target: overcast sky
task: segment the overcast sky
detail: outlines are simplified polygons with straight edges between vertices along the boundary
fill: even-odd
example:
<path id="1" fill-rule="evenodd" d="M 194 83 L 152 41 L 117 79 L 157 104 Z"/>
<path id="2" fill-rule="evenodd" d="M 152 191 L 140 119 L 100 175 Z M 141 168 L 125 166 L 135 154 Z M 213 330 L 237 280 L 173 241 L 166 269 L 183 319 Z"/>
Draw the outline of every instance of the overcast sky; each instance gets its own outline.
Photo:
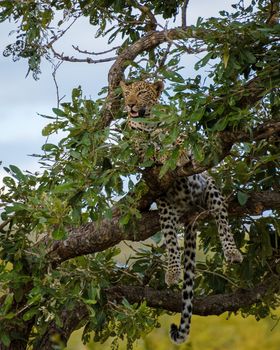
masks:
<path id="1" fill-rule="evenodd" d="M 52 108 L 56 106 L 56 91 L 52 75 L 52 70 L 49 62 L 43 62 L 41 67 L 42 73 L 39 80 L 35 81 L 30 74 L 26 79 L 27 63 L 24 59 L 13 63 L 11 57 L 6 58 L 2 54 L 7 44 L 14 42 L 14 36 L 8 34 L 15 29 L 15 25 L 7 23 L 0 23 L 0 103 L 0 159 L 3 163 L 0 169 L 0 181 L 6 174 L 2 167 L 13 163 L 24 170 L 34 171 L 39 169 L 36 158 L 28 156 L 33 153 L 39 153 L 45 140 L 41 135 L 41 130 L 49 121 L 39 116 L 38 113 L 52 115 Z M 64 62 L 57 73 L 60 96 L 66 95 L 63 101 L 69 101 L 73 88 L 81 84 L 84 94 L 88 97 L 96 98 L 99 89 L 107 84 L 107 74 L 112 62 L 97 65 L 81 63 L 68 63 Z M 72 44 L 77 45 L 82 49 L 90 51 L 101 51 L 108 48 L 105 39 L 94 39 L 95 29 L 89 25 L 87 19 L 81 19 L 76 22 L 74 26 L 57 45 L 58 50 L 68 55 Z M 199 16 L 204 17 L 217 16 L 220 10 L 230 10 L 231 0 L 190 0 L 187 20 L 188 24 L 195 23 Z M 187 74 L 193 75 L 194 56 L 186 60 Z M 170 20 L 169 28 L 173 25 Z"/>

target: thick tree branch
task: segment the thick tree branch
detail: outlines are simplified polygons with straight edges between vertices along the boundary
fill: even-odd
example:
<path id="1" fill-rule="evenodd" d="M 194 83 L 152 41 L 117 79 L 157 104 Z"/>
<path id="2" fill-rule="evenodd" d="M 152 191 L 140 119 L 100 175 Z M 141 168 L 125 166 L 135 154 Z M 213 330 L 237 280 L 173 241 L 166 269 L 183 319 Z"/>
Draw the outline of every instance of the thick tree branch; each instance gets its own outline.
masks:
<path id="1" fill-rule="evenodd" d="M 274 275 L 268 277 L 262 282 L 250 289 L 246 290 L 242 289 L 238 289 L 232 293 L 211 295 L 207 296 L 194 298 L 194 314 L 202 316 L 215 315 L 219 315 L 225 312 L 236 312 L 242 308 L 247 308 L 263 300 L 268 295 L 279 293 L 280 288 L 279 277 Z M 148 306 L 174 312 L 181 312 L 181 293 L 168 290 L 155 290 L 146 286 L 126 286 L 113 286 L 103 290 L 107 300 L 113 303 L 121 303 L 125 297 L 131 304 L 146 301 Z M 63 325 L 60 329 L 53 321 L 47 331 L 36 345 L 34 350 L 44 349 L 49 350 L 53 349 L 53 343 L 51 335 L 55 333 L 60 335 L 60 339 L 66 343 L 72 332 L 81 326 L 82 321 L 88 316 L 88 312 L 86 306 L 80 303 L 70 312 L 62 312 L 61 318 Z"/>
<path id="2" fill-rule="evenodd" d="M 189 2 L 189 0 L 185 0 L 181 10 L 182 12 L 181 16 L 182 24 L 182 28 L 186 28 L 187 24 L 187 9 Z"/>
<path id="3" fill-rule="evenodd" d="M 109 90 L 103 112 L 103 119 L 102 124 L 104 127 L 109 125 L 120 106 L 120 98 L 115 94 L 115 90 L 118 86 L 123 77 L 124 72 L 128 65 L 140 54 L 151 50 L 165 42 L 170 42 L 182 39 L 189 39 L 204 40 L 210 32 L 203 29 L 194 29 L 190 27 L 178 27 L 173 29 L 158 31 L 151 31 L 124 50 L 117 58 L 115 62 L 112 66 L 108 74 Z M 239 103 L 237 107 L 242 108 L 246 108 L 254 105 L 263 95 L 267 91 L 273 88 L 275 84 L 271 84 L 271 74 L 275 80 L 279 82 L 280 74 L 279 67 L 275 67 L 275 70 L 265 76 L 256 76 L 245 84 L 244 87 L 235 92 L 237 99 L 240 98 Z"/>
<path id="4" fill-rule="evenodd" d="M 55 242 L 46 236 L 39 244 L 45 244 L 47 249 L 49 261 L 54 264 L 58 264 L 66 260 L 79 256 L 93 253 L 104 250 L 115 245 L 124 240 L 138 241 L 142 241 L 150 237 L 160 230 L 159 218 L 158 213 L 155 209 L 154 211 L 144 212 L 141 219 L 136 222 L 134 229 L 130 227 L 125 231 L 118 223 L 120 218 L 117 210 L 113 219 L 109 220 L 105 219 L 99 224 L 93 223 L 89 223 L 76 228 L 69 229 L 69 235 L 67 239 Z M 232 200 L 229 204 L 229 214 L 237 216 L 246 214 L 251 215 L 259 215 L 265 210 L 276 208 L 280 208 L 280 192 L 268 192 L 252 193 L 245 205 L 241 207 L 238 203 L 236 199 Z M 197 213 L 193 212 L 193 219 L 197 218 Z M 199 218 L 205 218 L 208 214 L 206 213 Z M 34 248 L 37 249 L 37 244 Z M 190 217 L 185 219 L 190 219 Z"/>
<path id="5" fill-rule="evenodd" d="M 149 191 L 143 195 L 138 204 L 139 211 L 147 210 L 154 201 L 169 188 L 176 178 L 190 175 L 202 172 L 209 169 L 215 165 L 210 162 L 206 165 L 201 166 L 188 163 L 185 167 L 177 168 L 173 171 L 168 172 L 159 180 L 160 167 L 146 168 L 143 173 L 143 178 L 149 186 Z M 265 139 L 278 134 L 280 131 L 280 124 L 279 117 L 278 121 L 270 121 L 258 126 L 250 132 L 242 131 L 224 131 L 219 133 L 220 144 L 221 148 L 220 154 L 218 156 L 220 162 L 229 154 L 234 143 Z"/>
<path id="6" fill-rule="evenodd" d="M 275 276 L 271 276 L 250 290 L 238 289 L 234 293 L 212 295 L 203 297 L 194 298 L 194 314 L 202 316 L 215 315 L 219 315 L 228 311 L 235 312 L 244 307 L 248 307 L 260 301 L 268 294 L 279 292 L 280 286 L 279 279 Z M 137 286 L 117 286 L 106 289 L 106 295 L 109 300 L 120 302 L 125 298 L 131 303 L 138 303 L 145 300 L 147 301 L 147 305 L 151 307 L 160 308 L 170 311 L 177 312 L 181 312 L 182 308 L 181 303 L 181 293 L 168 290 L 155 290 L 149 287 Z"/>

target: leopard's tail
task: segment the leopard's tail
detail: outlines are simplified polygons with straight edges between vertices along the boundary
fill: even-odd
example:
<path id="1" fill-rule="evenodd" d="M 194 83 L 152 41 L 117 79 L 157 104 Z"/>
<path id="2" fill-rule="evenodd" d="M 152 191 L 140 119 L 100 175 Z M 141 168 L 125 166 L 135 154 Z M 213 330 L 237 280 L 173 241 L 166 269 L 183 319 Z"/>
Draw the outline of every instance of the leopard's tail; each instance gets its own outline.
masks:
<path id="1" fill-rule="evenodd" d="M 184 343 L 187 339 L 190 331 L 190 327 L 192 312 L 193 304 L 192 306 L 193 295 L 194 277 L 195 263 L 196 241 L 196 232 L 194 227 L 191 224 L 186 227 L 185 231 L 184 254 L 184 274 L 182 294 L 182 307 L 181 318 L 179 327 L 174 324 L 171 325 L 170 334 L 171 340 L 177 344 Z"/>

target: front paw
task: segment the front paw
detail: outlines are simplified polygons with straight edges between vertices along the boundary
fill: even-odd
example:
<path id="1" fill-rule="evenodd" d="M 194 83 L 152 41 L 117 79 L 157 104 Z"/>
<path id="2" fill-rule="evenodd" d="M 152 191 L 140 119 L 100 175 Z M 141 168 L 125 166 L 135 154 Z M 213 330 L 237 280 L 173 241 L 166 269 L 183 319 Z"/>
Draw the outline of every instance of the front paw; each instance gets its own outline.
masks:
<path id="1" fill-rule="evenodd" d="M 167 271 L 166 272 L 165 277 L 165 281 L 168 286 L 175 285 L 173 284 L 178 284 L 178 283 L 180 279 L 181 271 L 180 267 L 169 267 Z"/>
<path id="2" fill-rule="evenodd" d="M 227 262 L 232 263 L 241 263 L 243 261 L 243 257 L 241 253 L 236 249 L 232 250 L 230 250 L 226 252 L 225 253 L 225 258 Z"/>

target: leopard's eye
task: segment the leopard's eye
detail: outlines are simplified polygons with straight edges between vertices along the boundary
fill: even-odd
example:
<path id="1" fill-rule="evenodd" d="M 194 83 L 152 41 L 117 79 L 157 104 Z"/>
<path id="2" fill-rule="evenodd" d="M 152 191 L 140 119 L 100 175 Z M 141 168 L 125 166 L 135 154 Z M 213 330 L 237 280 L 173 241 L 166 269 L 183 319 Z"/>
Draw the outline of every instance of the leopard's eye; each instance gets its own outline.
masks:
<path id="1" fill-rule="evenodd" d="M 139 96 L 141 96 L 142 94 L 142 96 L 146 94 L 146 91 L 140 91 L 136 94 Z"/>

